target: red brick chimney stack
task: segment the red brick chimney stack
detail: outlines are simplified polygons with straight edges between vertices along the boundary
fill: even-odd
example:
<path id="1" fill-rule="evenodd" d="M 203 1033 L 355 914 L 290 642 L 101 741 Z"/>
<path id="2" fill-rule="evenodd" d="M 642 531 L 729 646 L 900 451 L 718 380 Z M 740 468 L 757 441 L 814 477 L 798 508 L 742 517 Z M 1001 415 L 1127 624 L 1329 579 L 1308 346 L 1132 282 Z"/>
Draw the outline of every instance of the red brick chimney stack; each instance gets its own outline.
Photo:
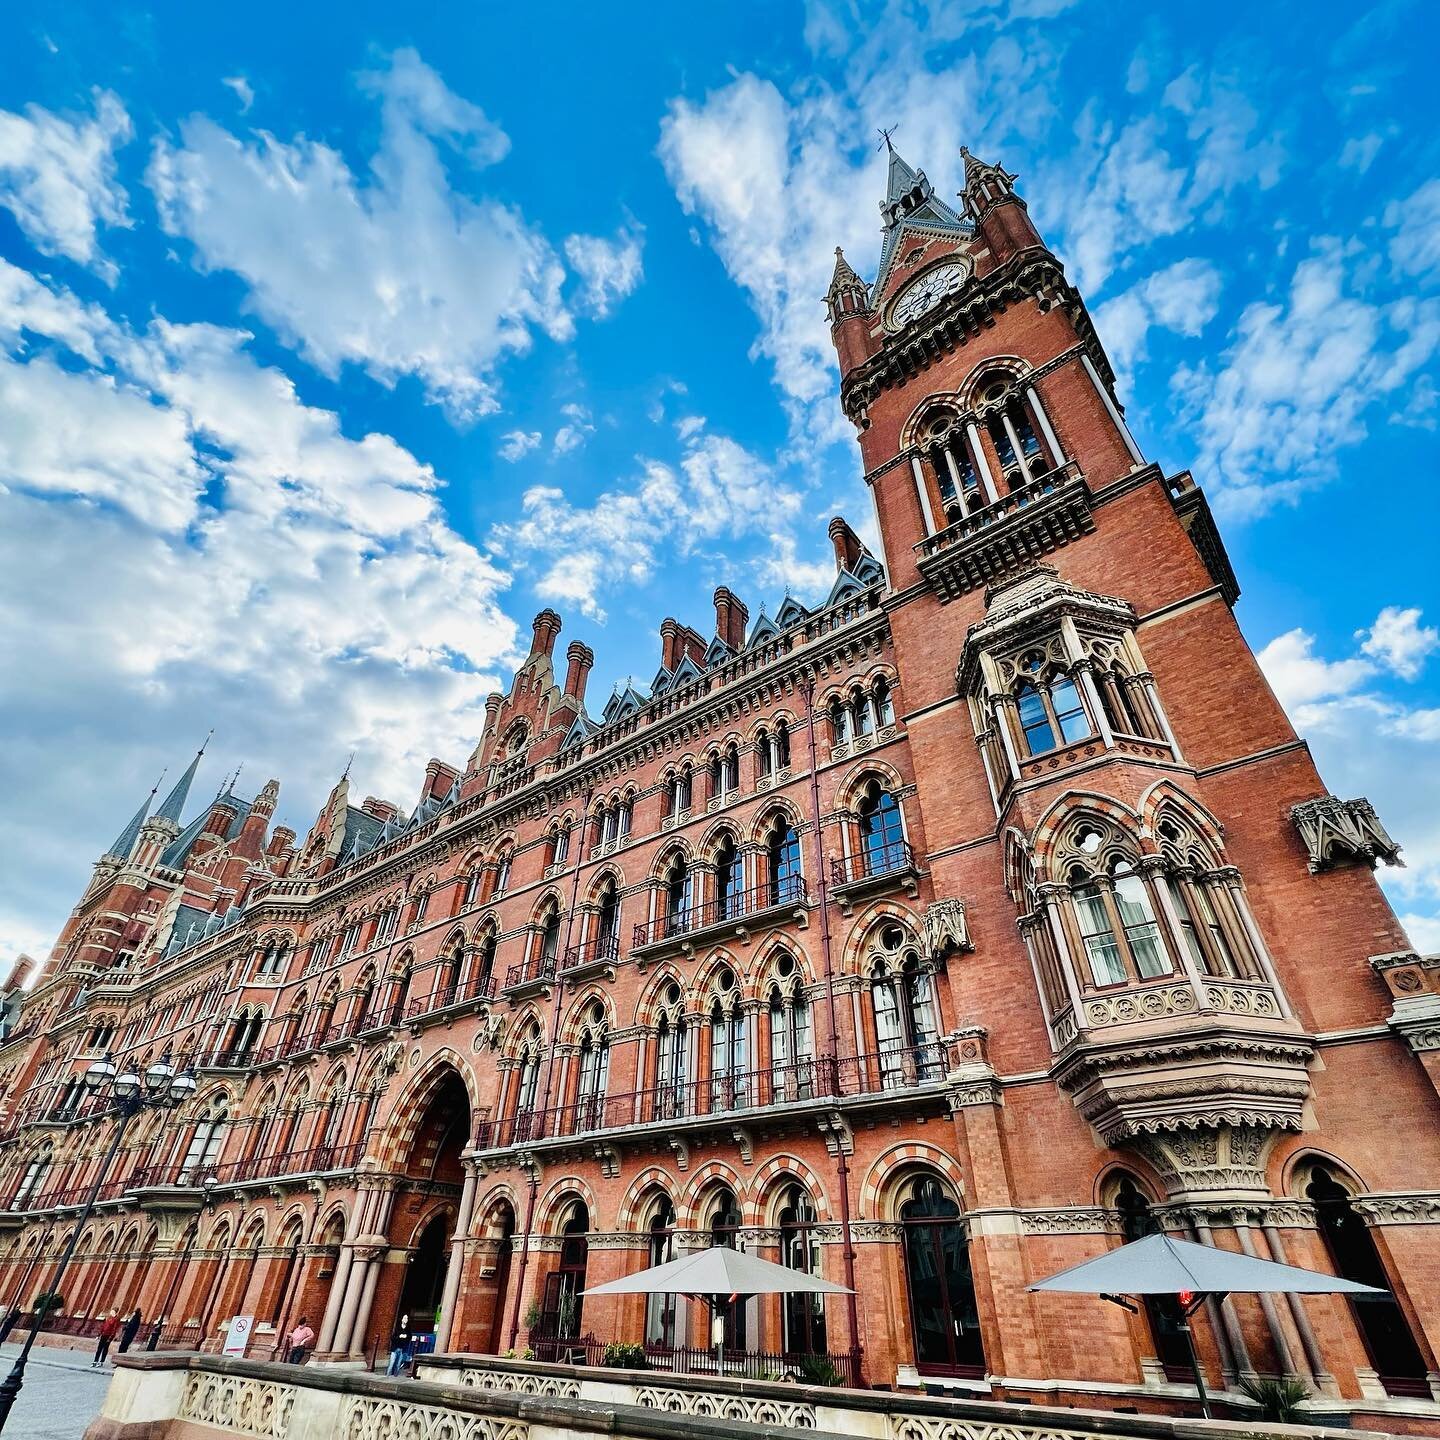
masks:
<path id="1" fill-rule="evenodd" d="M 547 608 L 538 614 L 533 621 L 533 634 L 531 655 L 551 655 L 556 640 L 562 628 L 561 617 L 554 611 Z"/>
<path id="2" fill-rule="evenodd" d="M 567 653 L 568 666 L 564 687 L 564 694 L 576 700 L 577 704 L 583 704 L 589 674 L 594 662 L 594 651 L 587 645 L 579 641 L 574 641 L 568 646 Z"/>

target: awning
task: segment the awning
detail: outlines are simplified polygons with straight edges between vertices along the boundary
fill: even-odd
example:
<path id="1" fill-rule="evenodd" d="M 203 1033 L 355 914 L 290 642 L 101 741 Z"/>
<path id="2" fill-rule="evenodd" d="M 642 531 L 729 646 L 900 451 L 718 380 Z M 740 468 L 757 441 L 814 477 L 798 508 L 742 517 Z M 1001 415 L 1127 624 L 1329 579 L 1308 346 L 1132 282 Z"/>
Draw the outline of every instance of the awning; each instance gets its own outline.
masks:
<path id="1" fill-rule="evenodd" d="M 715 1246 L 585 1290 L 584 1295 L 675 1294 L 694 1296 L 717 1296 L 810 1293 L 842 1294 L 851 1292 L 841 1285 L 767 1261 L 727 1246 Z"/>

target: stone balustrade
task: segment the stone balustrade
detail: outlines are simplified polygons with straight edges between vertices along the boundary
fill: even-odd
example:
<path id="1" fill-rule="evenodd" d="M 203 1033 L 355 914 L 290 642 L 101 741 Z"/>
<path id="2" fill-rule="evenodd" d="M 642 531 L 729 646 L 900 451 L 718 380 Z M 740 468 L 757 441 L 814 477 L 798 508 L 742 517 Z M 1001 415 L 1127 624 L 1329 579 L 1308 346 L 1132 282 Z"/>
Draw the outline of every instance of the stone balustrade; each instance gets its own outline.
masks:
<path id="1" fill-rule="evenodd" d="M 1047 1440 L 1329 1440 L 1332 1433 L 1318 1426 L 1188 1420 L 766 1382 L 636 1371 L 600 1371 L 472 1356 L 424 1356 L 417 1380 L 390 1379 L 355 1370 L 313 1365 L 298 1367 L 190 1354 L 143 1353 L 116 1357 L 116 1370 L 100 1414 L 85 1432 L 84 1440 L 471 1440 L 574 1440 L 594 1434 L 633 1440 Z M 1374 1432 L 1353 1431 L 1353 1440 L 1381 1440 Z"/>

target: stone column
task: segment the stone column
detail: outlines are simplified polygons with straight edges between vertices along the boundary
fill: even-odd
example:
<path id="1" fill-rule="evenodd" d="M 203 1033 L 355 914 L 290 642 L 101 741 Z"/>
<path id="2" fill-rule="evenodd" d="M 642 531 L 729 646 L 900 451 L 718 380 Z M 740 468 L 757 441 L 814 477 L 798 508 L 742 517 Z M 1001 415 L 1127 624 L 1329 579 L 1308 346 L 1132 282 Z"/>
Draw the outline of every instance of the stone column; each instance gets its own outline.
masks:
<path id="1" fill-rule="evenodd" d="M 1338 1397 L 1338 1387 L 1334 1376 L 1326 1371 L 1320 1349 L 1301 1296 L 1287 1292 L 1286 1299 L 1306 1356 L 1307 1364 L 1317 1389 L 1324 1394 Z M 1290 1264 L 1278 1226 L 1273 1223 L 1265 1223 L 1264 1231 L 1272 1259 L 1281 1264 Z"/>
<path id="2" fill-rule="evenodd" d="M 973 458 L 982 487 L 989 503 L 996 504 L 1000 498 L 978 427 L 973 420 L 966 423 L 966 434 L 970 444 Z"/>
<path id="3" fill-rule="evenodd" d="M 353 1247 L 346 1246 L 341 1249 L 332 1280 L 323 1318 L 317 1334 L 316 1352 L 327 1353 L 333 1350 L 336 1331 L 354 1257 Z"/>
<path id="4" fill-rule="evenodd" d="M 935 533 L 936 528 L 922 467 L 918 454 L 911 454 L 911 462 L 916 490 L 927 537 Z"/>
<path id="5" fill-rule="evenodd" d="M 1101 380 L 1090 356 L 1082 351 L 1081 356 L 1081 363 L 1097 392 L 1109 416 L 1116 427 L 1136 467 L 1144 465 L 1144 458 L 1108 390 Z"/>
<path id="6" fill-rule="evenodd" d="M 1281 1327 L 1273 1296 L 1266 1292 L 1260 1292 L 1258 1297 L 1267 1328 L 1285 1376 L 1298 1376 L 1298 1371 L 1288 1342 Z M 1244 1254 L 1257 1259 L 1261 1258 L 1250 1233 L 1249 1216 L 1242 1212 L 1236 1216 L 1235 1230 Z"/>
<path id="7" fill-rule="evenodd" d="M 440 1309 L 440 1318 L 436 1335 L 436 1351 L 449 1351 L 455 1327 L 455 1312 L 465 1261 L 465 1249 L 476 1199 L 477 1177 L 473 1166 L 467 1164 L 460 1203 L 455 1226 Z"/>
<path id="8" fill-rule="evenodd" d="M 1033 384 L 1027 384 L 1023 392 L 1043 438 L 1050 450 L 1054 464 L 1057 468 L 1065 463 L 1065 457 L 1036 389 Z"/>

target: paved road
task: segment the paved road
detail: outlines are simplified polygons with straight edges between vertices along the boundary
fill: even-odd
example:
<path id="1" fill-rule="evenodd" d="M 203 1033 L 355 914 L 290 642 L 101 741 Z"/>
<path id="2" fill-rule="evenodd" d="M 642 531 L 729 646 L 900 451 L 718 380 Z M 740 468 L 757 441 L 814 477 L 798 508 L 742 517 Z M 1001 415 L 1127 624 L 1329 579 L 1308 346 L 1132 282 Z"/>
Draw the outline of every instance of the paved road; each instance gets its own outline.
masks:
<path id="1" fill-rule="evenodd" d="M 5 1440 L 78 1440 L 98 1412 L 111 1374 L 109 1365 L 103 1372 L 90 1369 L 90 1352 L 72 1351 L 36 1346 L 27 1364 L 24 1384 L 5 1429 Z M 0 1378 L 7 1374 L 20 1348 L 13 1343 L 0 1346 Z"/>

